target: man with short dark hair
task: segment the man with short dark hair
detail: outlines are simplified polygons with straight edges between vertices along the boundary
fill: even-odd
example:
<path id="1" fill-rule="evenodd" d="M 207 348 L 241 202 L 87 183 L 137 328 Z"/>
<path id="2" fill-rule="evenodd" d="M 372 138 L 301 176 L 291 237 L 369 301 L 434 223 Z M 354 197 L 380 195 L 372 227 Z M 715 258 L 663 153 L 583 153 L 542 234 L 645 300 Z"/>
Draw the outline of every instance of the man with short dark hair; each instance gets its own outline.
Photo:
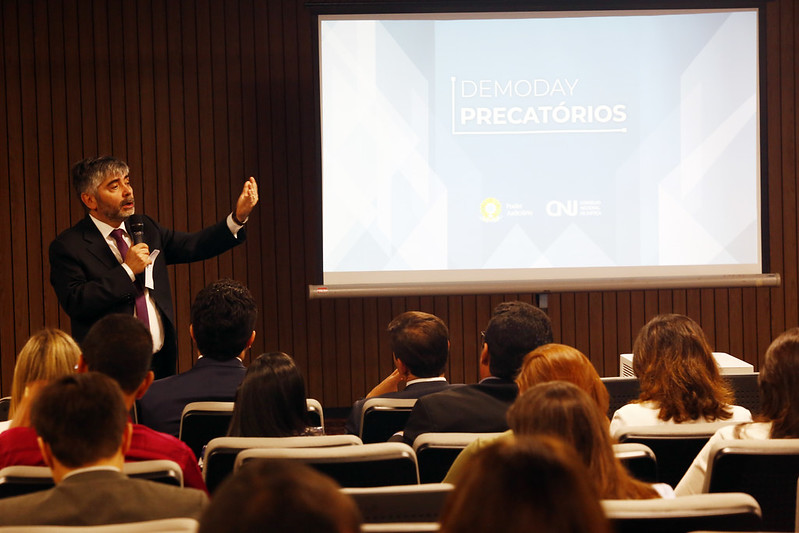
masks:
<path id="1" fill-rule="evenodd" d="M 140 321 L 131 315 L 113 314 L 100 319 L 88 332 L 82 344 L 82 353 L 78 363 L 78 372 L 96 371 L 108 376 L 118 383 L 122 391 L 127 411 L 131 411 L 136 399 L 144 395 L 153 380 L 153 373 L 150 369 L 150 360 L 152 356 L 152 340 L 149 332 Z M 206 489 L 195 455 L 187 445 L 170 435 L 158 432 L 140 424 L 134 424 L 132 428 L 131 445 L 125 456 L 125 461 L 135 461 L 155 459 L 169 459 L 179 464 L 183 472 L 184 484 L 188 487 Z M 30 427 L 14 427 L 0 434 L 0 468 L 13 465 L 40 465 L 44 463 L 36 441 L 36 432 Z"/>
<path id="2" fill-rule="evenodd" d="M 111 378 L 95 372 L 65 376 L 41 389 L 32 404 L 30 416 L 33 427 L 39 436 L 37 440 L 44 461 L 51 470 L 56 486 L 51 489 L 13 498 L 0 499 L 0 525 L 57 525 L 86 526 L 182 517 L 198 519 L 207 501 L 206 493 L 192 489 L 184 489 L 150 481 L 127 478 L 122 472 L 125 454 L 131 443 L 132 429 L 120 388 Z"/>
<path id="3" fill-rule="evenodd" d="M 360 431 L 360 420 L 365 399 L 377 397 L 414 399 L 445 390 L 450 386 L 444 376 L 444 371 L 448 360 L 450 345 L 448 328 L 440 318 L 428 313 L 417 311 L 411 311 L 400 314 L 388 324 L 389 341 L 396 370 L 369 392 L 365 398 L 355 402 L 345 427 L 347 432 L 358 435 Z"/>
<path id="4" fill-rule="evenodd" d="M 152 429 L 178 436 L 183 409 L 188 403 L 200 401 L 234 401 L 237 388 L 243 379 L 246 372 L 242 359 L 257 335 L 254 330 L 257 314 L 257 306 L 250 291 L 238 281 L 223 279 L 211 283 L 197 294 L 191 309 L 190 335 L 196 344 L 200 357 L 192 368 L 186 372 L 155 381 L 138 403 L 139 421 Z"/>
<path id="5" fill-rule="evenodd" d="M 411 444 L 419 434 L 429 432 L 499 432 L 507 430 L 506 411 L 518 395 L 518 388 L 514 380 L 521 367 L 525 355 L 539 346 L 553 342 L 550 318 L 540 309 L 524 301 L 502 302 L 496 307 L 487 327 L 480 357 L 479 368 L 481 381 L 476 384 L 457 387 L 421 398 L 416 403 L 406 424 L 403 438 L 406 443 Z"/>
<path id="6" fill-rule="evenodd" d="M 93 323 L 110 313 L 123 313 L 138 317 L 151 333 L 155 352 L 152 362 L 154 373 L 159 378 L 174 374 L 176 369 L 176 344 L 173 305 L 167 265 L 200 261 L 216 256 L 242 243 L 246 236 L 244 225 L 258 201 L 257 183 L 253 177 L 246 181 L 231 213 L 223 220 L 197 232 L 187 233 L 164 228 L 148 216 L 137 215 L 134 221 L 135 202 L 128 164 L 112 156 L 98 156 L 85 159 L 74 164 L 70 170 L 73 186 L 86 212 L 86 216 L 70 228 L 59 234 L 49 247 L 50 279 L 60 305 L 70 317 L 72 337 L 80 343 Z"/>

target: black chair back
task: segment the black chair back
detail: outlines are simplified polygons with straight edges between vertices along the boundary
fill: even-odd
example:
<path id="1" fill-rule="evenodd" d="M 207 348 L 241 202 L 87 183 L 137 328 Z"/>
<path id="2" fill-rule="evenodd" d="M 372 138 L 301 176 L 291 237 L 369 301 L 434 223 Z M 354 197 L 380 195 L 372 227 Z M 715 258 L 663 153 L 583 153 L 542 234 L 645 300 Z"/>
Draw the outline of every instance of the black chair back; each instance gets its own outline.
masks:
<path id="1" fill-rule="evenodd" d="M 370 398 L 365 401 L 363 405 L 360 437 L 363 443 L 373 443 L 386 442 L 397 432 L 403 430 L 412 410 L 416 400 L 412 399 Z"/>
<path id="2" fill-rule="evenodd" d="M 633 377 L 605 377 L 600 379 L 608 390 L 610 401 L 608 411 L 608 418 L 611 418 L 617 409 L 637 399 L 640 394 L 640 386 L 637 378 Z"/>
<path id="3" fill-rule="evenodd" d="M 758 383 L 759 373 L 736 374 L 730 374 L 722 376 L 727 382 L 733 390 L 735 397 L 734 404 L 741 406 L 749 410 L 753 416 L 759 414 L 761 410 L 760 397 L 760 391 Z"/>
<path id="4" fill-rule="evenodd" d="M 711 451 L 706 478 L 706 492 L 744 492 L 753 496 L 761 506 L 763 518 L 762 531 L 794 531 L 796 515 L 797 481 L 799 477 L 799 439 L 776 439 L 768 441 L 726 441 L 717 443 Z"/>

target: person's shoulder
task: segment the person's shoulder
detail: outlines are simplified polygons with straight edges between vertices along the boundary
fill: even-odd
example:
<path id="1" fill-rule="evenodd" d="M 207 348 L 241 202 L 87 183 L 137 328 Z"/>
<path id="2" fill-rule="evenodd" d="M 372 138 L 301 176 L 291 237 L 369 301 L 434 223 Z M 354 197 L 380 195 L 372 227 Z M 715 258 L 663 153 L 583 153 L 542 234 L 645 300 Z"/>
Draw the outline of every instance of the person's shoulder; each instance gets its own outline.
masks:
<path id="1" fill-rule="evenodd" d="M 31 427 L 11 427 L 0 433 L 0 445 L 8 443 L 20 445 L 24 443 L 37 441 L 37 435 L 35 430 Z"/>
<path id="2" fill-rule="evenodd" d="M 732 411 L 731 420 L 738 421 L 747 422 L 752 421 L 752 416 L 750 411 L 744 407 L 737 405 L 730 405 Z"/>
<path id="3" fill-rule="evenodd" d="M 139 451 L 150 450 L 171 456 L 177 453 L 182 455 L 187 454 L 193 454 L 188 445 L 172 435 L 155 430 L 141 424 L 133 424 L 133 432 L 131 449 L 128 453 L 132 455 Z"/>
<path id="4" fill-rule="evenodd" d="M 82 239 L 86 231 L 96 227 L 92 223 L 88 215 L 82 218 L 74 224 L 60 232 L 52 242 L 51 241 L 50 247 L 61 245 L 69 247 L 69 244 Z"/>

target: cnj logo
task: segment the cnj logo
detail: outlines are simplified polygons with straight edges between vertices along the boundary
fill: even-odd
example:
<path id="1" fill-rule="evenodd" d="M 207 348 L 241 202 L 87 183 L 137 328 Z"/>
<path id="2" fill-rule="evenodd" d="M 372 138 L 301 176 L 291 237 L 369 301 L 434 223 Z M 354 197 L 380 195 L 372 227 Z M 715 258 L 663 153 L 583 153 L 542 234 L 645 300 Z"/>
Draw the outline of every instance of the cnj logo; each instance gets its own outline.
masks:
<path id="1" fill-rule="evenodd" d="M 572 200 L 564 202 L 554 200 L 547 203 L 546 208 L 546 212 L 549 216 L 554 217 L 567 216 L 574 217 L 578 216 L 578 209 L 579 211 L 578 201 Z"/>
<path id="2" fill-rule="evenodd" d="M 495 222 L 499 219 L 502 209 L 500 201 L 495 198 L 488 197 L 480 205 L 480 209 L 481 219 L 486 222 Z"/>

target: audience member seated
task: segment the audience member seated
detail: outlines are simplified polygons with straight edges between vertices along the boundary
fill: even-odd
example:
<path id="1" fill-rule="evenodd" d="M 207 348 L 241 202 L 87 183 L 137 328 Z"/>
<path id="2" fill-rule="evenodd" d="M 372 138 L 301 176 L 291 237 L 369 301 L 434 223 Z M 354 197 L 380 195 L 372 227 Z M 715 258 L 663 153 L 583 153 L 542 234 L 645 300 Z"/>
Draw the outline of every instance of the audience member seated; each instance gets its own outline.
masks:
<path id="1" fill-rule="evenodd" d="M 182 517 L 198 519 L 207 501 L 207 495 L 201 491 L 176 487 L 150 481 L 127 478 L 121 471 L 126 450 L 131 446 L 132 428 L 128 420 L 128 411 L 118 385 L 110 378 L 95 372 L 65 376 L 46 386 L 38 392 L 31 408 L 31 421 L 40 438 L 39 445 L 44 461 L 51 470 L 55 484 L 54 488 L 21 496 L 0 500 L 0 525 L 53 525 L 88 526 Z"/>
<path id="2" fill-rule="evenodd" d="M 587 393 L 602 413 L 606 413 L 609 405 L 609 394 L 595 368 L 588 358 L 580 351 L 570 346 L 556 343 L 548 343 L 537 348 L 526 355 L 519 374 L 516 379 L 520 395 L 537 384 L 558 380 L 572 383 Z M 498 437 L 480 437 L 468 445 L 459 455 L 453 464 L 444 481 L 450 483 L 457 483 L 464 464 L 473 455 L 496 439 L 512 439 L 514 431 L 507 431 Z M 607 427 L 607 415 L 603 416 Z"/>
<path id="3" fill-rule="evenodd" d="M 191 309 L 190 335 L 196 344 L 200 357 L 191 369 L 178 375 L 156 380 L 138 403 L 139 422 L 155 430 L 178 436 L 183 409 L 188 403 L 202 401 L 234 401 L 236 390 L 243 379 L 246 371 L 242 358 L 255 339 L 254 327 L 257 315 L 257 307 L 249 290 L 237 281 L 224 279 L 210 284 L 198 293 Z"/>
<path id="4" fill-rule="evenodd" d="M 612 530 L 606 519 L 588 473 L 569 445 L 551 437 L 525 438 L 497 442 L 484 449 L 470 461 L 461 481 L 446 501 L 442 514 L 440 532 L 445 533 L 479 533 L 512 532 L 560 533 L 567 532 L 594 533 L 608 533 Z"/>
<path id="5" fill-rule="evenodd" d="M 448 328 L 441 319 L 434 315 L 416 311 L 401 313 L 388 326 L 390 345 L 396 370 L 367 394 L 366 398 L 378 397 L 416 399 L 429 394 L 441 391 L 449 387 L 444 373 L 449 353 L 450 345 Z M 345 426 L 346 432 L 358 435 L 360 431 L 360 424 L 364 399 L 356 401 Z"/>
<path id="6" fill-rule="evenodd" d="M 598 408 L 595 401 L 576 385 L 563 381 L 552 381 L 534 386 L 521 395 L 508 412 L 508 421 L 514 435 L 523 436 L 549 435 L 559 438 L 572 445 L 589 471 L 589 477 L 596 486 L 597 492 L 602 499 L 643 499 L 674 496 L 672 487 L 663 483 L 651 485 L 632 478 L 614 454 L 605 411 Z"/>
<path id="7" fill-rule="evenodd" d="M 32 335 L 27 341 L 20 351 L 15 364 L 11 390 L 11 397 L 9 411 L 9 420 L 0 422 L 0 432 L 4 431 L 10 427 L 29 425 L 27 418 L 27 413 L 18 412 L 27 388 L 32 384 L 38 382 L 48 382 L 65 375 L 73 373 L 81 350 L 71 336 L 59 329 L 45 328 Z"/>
<path id="8" fill-rule="evenodd" d="M 638 400 L 622 407 L 615 412 L 611 421 L 611 435 L 622 427 L 693 423 L 704 423 L 727 420 L 738 421 L 752 421 L 749 410 L 732 404 L 733 395 L 720 373 L 705 335 L 699 324 L 687 316 L 675 314 L 663 314 L 651 319 L 639 332 L 633 346 L 633 369 L 639 381 L 641 392 Z"/>
<path id="9" fill-rule="evenodd" d="M 290 356 L 281 352 L 272 352 L 260 355 L 250 364 L 245 377 L 238 389 L 228 436 L 237 437 L 279 437 L 320 434 L 309 427 L 305 387 L 303 377 Z"/>
<path id="10" fill-rule="evenodd" d="M 792 328 L 779 335 L 768 347 L 760 371 L 758 381 L 760 390 L 762 410 L 761 415 L 762 421 L 725 426 L 719 429 L 702 449 L 684 476 L 675 489 L 677 496 L 701 493 L 704 485 L 710 451 L 714 444 L 722 440 L 742 439 L 761 440 L 768 439 L 799 438 L 799 328 Z"/>
<path id="11" fill-rule="evenodd" d="M 150 369 L 152 354 L 152 337 L 146 327 L 132 315 L 112 314 L 101 319 L 93 325 L 84 339 L 78 365 L 78 372 L 96 371 L 108 376 L 117 382 L 123 392 L 126 408 L 130 411 L 136 399 L 141 397 L 153 381 L 153 373 Z M 206 490 L 194 453 L 188 446 L 170 435 L 158 432 L 140 424 L 133 424 L 131 445 L 125 456 L 125 461 L 133 461 L 157 459 L 169 459 L 181 465 L 185 486 Z M 0 468 L 13 465 L 45 465 L 38 446 L 36 431 L 28 427 L 13 427 L 0 434 Z"/>
<path id="12" fill-rule="evenodd" d="M 508 430 L 505 413 L 518 395 L 518 389 L 514 379 L 520 368 L 525 355 L 539 346 L 552 342 L 551 320 L 542 310 L 528 303 L 516 301 L 502 303 L 497 306 L 485 332 L 479 365 L 480 383 L 456 387 L 422 397 L 416 403 L 405 426 L 404 441 L 410 445 L 419 434 L 427 432 L 495 432 Z"/>
<path id="13" fill-rule="evenodd" d="M 360 532 L 361 514 L 352 498 L 340 491 L 340 487 L 330 478 L 305 465 L 274 460 L 261 460 L 248 462 L 237 472 L 225 480 L 214 494 L 214 498 L 201 518 L 198 533 L 247 533 L 267 530 L 271 533 L 356 533 Z"/>

